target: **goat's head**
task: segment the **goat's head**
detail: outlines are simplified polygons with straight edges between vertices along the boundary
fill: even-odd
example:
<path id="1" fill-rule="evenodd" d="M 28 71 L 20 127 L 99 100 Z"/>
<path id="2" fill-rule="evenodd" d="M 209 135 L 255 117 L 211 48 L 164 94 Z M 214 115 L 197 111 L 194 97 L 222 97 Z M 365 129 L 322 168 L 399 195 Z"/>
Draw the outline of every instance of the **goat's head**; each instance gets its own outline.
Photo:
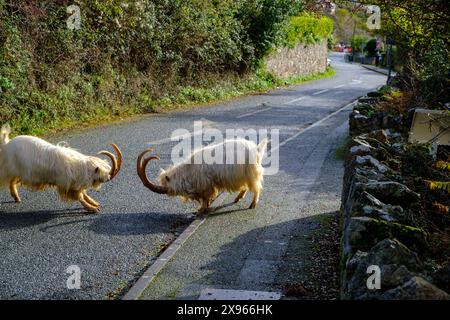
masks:
<path id="1" fill-rule="evenodd" d="M 123 157 L 121 152 L 119 148 L 115 144 L 111 144 L 118 158 L 112 153 L 108 151 L 102 151 L 98 154 L 105 155 L 110 158 L 112 165 L 108 165 L 108 163 L 101 159 L 94 157 L 93 158 L 94 171 L 93 174 L 93 182 L 92 184 L 94 188 L 98 188 L 102 184 L 111 180 L 117 175 L 120 170 L 122 165 Z"/>

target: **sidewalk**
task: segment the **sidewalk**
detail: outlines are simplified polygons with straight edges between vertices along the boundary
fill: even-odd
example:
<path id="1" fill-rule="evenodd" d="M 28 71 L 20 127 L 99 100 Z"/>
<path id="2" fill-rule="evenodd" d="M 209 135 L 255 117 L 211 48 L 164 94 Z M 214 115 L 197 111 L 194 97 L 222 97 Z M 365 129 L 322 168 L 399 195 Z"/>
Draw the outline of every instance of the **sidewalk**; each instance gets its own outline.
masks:
<path id="1" fill-rule="evenodd" d="M 382 68 L 377 67 L 372 65 L 369 65 L 359 64 L 363 67 L 370 70 L 386 75 L 388 75 L 388 69 Z M 391 76 L 395 76 L 397 72 L 393 71 L 391 72 Z"/>

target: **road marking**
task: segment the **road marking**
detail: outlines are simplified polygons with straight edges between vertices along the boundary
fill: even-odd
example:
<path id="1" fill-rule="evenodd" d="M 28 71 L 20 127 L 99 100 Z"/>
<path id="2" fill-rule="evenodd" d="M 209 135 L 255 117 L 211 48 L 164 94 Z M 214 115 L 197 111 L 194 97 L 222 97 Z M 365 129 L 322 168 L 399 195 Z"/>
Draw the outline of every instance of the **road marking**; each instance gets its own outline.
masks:
<path id="1" fill-rule="evenodd" d="M 340 88 L 346 86 L 344 85 L 340 85 L 333 87 L 335 89 Z"/>
<path id="2" fill-rule="evenodd" d="M 330 90 L 329 89 L 326 89 L 319 91 L 312 94 L 313 95 L 318 95 L 326 92 Z"/>
<path id="3" fill-rule="evenodd" d="M 361 84 L 363 81 L 361 79 L 363 78 L 359 77 L 358 79 L 352 79 L 352 81 L 351 85 Z"/>
<path id="4" fill-rule="evenodd" d="M 304 96 L 300 97 L 296 99 L 286 102 L 285 104 L 291 104 L 291 103 L 299 101 L 305 98 L 307 96 Z"/>
<path id="5" fill-rule="evenodd" d="M 293 140 L 305 132 L 319 125 L 325 121 L 332 117 L 338 113 L 354 105 L 358 101 L 356 98 L 356 100 L 348 104 L 332 113 L 318 121 L 309 126 L 305 128 L 299 129 L 301 130 L 289 138 L 280 143 L 279 145 L 271 149 L 271 153 L 272 152 L 278 149 L 283 146 L 287 143 Z"/>
<path id="6" fill-rule="evenodd" d="M 235 117 L 239 119 L 242 118 L 246 117 L 259 113 L 270 110 L 271 109 L 273 108 L 271 107 L 263 109 L 262 109 L 252 112 L 251 112 L 237 116 Z"/>

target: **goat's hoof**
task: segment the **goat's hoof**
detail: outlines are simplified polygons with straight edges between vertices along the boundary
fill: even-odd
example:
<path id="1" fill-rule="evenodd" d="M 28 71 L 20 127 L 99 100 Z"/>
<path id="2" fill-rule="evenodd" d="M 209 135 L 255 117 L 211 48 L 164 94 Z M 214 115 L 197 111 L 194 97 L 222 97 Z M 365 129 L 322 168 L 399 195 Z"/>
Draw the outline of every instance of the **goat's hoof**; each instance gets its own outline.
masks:
<path id="1" fill-rule="evenodd" d="M 256 203 L 252 203 L 249 207 L 249 209 L 255 209 L 256 207 Z"/>
<path id="2" fill-rule="evenodd" d="M 199 210 L 196 212 L 196 216 L 201 216 L 209 212 L 209 209 L 205 208 L 207 209 L 203 209 Z"/>
<path id="3" fill-rule="evenodd" d="M 21 204 L 21 199 L 15 199 L 15 203 L 19 204 L 20 202 Z"/>

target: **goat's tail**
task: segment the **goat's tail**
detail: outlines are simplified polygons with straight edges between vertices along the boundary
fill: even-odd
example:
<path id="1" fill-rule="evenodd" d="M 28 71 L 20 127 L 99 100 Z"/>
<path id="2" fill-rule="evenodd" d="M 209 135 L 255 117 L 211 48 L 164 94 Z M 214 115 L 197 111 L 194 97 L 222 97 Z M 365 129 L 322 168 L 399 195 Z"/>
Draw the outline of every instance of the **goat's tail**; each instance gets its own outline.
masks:
<path id="1" fill-rule="evenodd" d="M 8 143 L 9 141 L 9 136 L 11 132 L 11 128 L 10 128 L 9 124 L 6 124 L 2 126 L 0 130 L 0 147 Z"/>
<path id="2" fill-rule="evenodd" d="M 258 154 L 259 162 L 261 162 L 263 158 L 266 151 L 268 142 L 269 142 L 268 138 L 264 138 L 258 145 L 257 147 L 258 151 Z"/>

